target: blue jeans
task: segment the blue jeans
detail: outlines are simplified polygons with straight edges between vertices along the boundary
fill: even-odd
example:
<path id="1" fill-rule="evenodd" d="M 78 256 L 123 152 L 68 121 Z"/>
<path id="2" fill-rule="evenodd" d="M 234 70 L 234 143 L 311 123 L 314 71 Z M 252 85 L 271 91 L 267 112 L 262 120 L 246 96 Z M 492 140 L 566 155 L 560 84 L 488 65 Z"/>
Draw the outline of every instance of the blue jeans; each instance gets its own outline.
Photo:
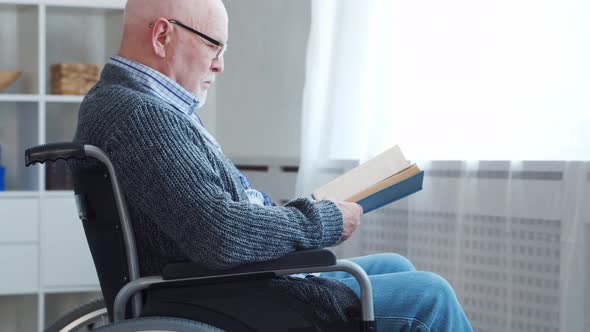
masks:
<path id="1" fill-rule="evenodd" d="M 459 332 L 472 330 L 465 314 L 460 305 L 452 288 L 447 281 L 434 273 L 417 271 L 410 261 L 404 257 L 396 254 L 377 254 L 349 259 L 357 264 L 366 271 L 372 284 L 377 331 L 430 331 L 434 332 L 443 331 Z M 356 280 L 349 274 L 344 272 L 321 273 L 321 277 L 336 278 L 354 290 L 356 294 L 360 296 L 360 289 Z"/>

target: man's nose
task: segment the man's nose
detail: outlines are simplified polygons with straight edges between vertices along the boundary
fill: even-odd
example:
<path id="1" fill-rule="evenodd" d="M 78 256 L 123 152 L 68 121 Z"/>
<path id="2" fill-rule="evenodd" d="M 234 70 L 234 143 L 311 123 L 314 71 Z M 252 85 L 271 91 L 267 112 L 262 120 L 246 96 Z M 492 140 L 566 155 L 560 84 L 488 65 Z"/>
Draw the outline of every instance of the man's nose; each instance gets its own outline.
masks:
<path id="1" fill-rule="evenodd" d="M 211 66 L 211 71 L 215 73 L 219 73 L 223 72 L 224 68 L 224 57 L 222 56 L 214 59 L 213 60 Z"/>

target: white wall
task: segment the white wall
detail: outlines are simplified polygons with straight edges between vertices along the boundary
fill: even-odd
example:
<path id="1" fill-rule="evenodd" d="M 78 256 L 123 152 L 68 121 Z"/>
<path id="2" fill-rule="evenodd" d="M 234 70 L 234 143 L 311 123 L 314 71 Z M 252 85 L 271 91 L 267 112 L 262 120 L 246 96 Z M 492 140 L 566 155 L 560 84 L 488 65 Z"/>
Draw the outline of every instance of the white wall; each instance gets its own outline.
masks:
<path id="1" fill-rule="evenodd" d="M 227 155 L 233 157 L 247 157 L 298 158 L 300 145 L 300 131 L 302 96 L 305 73 L 305 58 L 311 17 L 309 0 L 225 0 L 229 15 L 229 33 L 228 50 L 225 56 L 225 72 L 218 78 L 216 87 L 209 99 L 208 104 L 203 110 L 203 120 L 216 137 Z"/>

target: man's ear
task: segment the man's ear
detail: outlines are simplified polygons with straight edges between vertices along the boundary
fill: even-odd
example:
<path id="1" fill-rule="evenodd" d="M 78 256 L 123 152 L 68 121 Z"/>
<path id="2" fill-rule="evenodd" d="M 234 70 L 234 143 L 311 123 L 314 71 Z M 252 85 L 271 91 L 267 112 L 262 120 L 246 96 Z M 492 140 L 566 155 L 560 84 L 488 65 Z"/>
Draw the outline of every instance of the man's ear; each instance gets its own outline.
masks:
<path id="1" fill-rule="evenodd" d="M 152 47 L 154 52 L 158 57 L 165 58 L 166 56 L 166 49 L 171 40 L 171 35 L 172 29 L 171 25 L 167 20 L 163 18 L 159 18 L 151 25 L 152 29 L 152 33 L 151 37 L 152 43 Z"/>

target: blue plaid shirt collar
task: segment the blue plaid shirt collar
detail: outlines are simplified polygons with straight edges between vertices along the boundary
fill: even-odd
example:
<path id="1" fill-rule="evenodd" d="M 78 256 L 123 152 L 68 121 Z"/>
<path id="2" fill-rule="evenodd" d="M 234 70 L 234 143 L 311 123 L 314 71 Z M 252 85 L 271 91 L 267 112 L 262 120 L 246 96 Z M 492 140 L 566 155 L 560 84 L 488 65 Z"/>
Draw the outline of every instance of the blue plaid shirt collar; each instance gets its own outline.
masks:
<path id="1" fill-rule="evenodd" d="M 198 107 L 200 102 L 195 96 L 183 87 L 165 75 L 149 67 L 137 62 L 118 55 L 113 55 L 110 59 L 109 64 L 122 68 L 128 72 L 139 82 L 151 92 L 155 96 L 162 99 L 172 106 L 176 110 L 185 114 L 192 116 L 195 111 Z M 200 119 L 197 118 L 202 126 Z"/>

